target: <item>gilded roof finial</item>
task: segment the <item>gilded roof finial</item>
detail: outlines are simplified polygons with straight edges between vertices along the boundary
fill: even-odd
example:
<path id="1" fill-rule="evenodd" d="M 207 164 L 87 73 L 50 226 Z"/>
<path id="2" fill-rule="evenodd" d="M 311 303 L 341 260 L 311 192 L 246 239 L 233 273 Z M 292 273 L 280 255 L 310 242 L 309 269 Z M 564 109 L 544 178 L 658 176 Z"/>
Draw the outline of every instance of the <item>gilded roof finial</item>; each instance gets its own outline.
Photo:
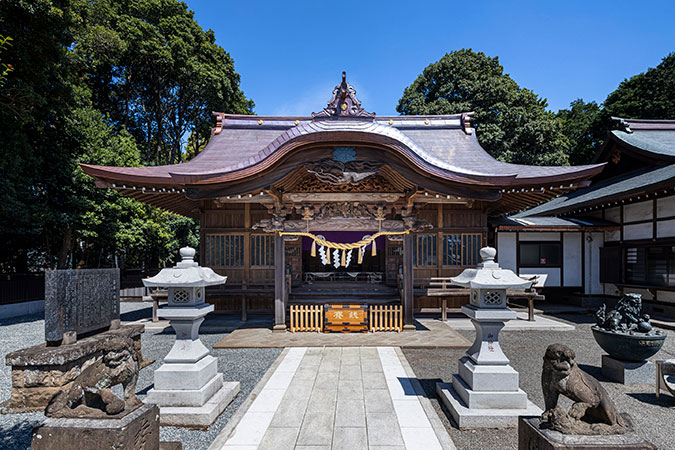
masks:
<path id="1" fill-rule="evenodd" d="M 346 82 L 346 72 L 342 71 L 342 81 L 340 85 L 335 87 L 332 98 L 321 112 L 312 114 L 312 118 L 341 117 L 373 118 L 376 114 L 367 112 L 361 107 L 361 103 L 356 96 L 356 92 L 353 87 Z"/>

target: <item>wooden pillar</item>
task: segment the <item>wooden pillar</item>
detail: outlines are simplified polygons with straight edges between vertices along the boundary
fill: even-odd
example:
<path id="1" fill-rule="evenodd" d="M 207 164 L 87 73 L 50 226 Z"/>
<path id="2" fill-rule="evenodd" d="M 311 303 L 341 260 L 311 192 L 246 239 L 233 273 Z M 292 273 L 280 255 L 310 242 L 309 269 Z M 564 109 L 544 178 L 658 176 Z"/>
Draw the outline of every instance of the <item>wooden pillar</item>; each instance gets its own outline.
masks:
<path id="1" fill-rule="evenodd" d="M 414 331 L 415 329 L 413 313 L 414 299 L 413 272 L 413 242 L 414 236 L 412 233 L 404 234 L 403 241 L 403 325 L 404 331 Z"/>
<path id="2" fill-rule="evenodd" d="M 285 299 L 285 256 L 284 239 L 279 233 L 275 233 L 275 293 L 274 304 L 275 314 L 273 331 L 286 331 L 286 319 L 285 314 L 286 310 Z"/>

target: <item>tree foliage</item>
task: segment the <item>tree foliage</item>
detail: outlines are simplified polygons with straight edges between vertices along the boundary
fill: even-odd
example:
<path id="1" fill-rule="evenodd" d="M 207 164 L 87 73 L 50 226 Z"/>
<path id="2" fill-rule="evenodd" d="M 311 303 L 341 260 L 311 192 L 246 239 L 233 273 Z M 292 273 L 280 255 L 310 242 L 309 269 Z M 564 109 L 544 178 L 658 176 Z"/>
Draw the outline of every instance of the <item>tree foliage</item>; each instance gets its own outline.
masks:
<path id="1" fill-rule="evenodd" d="M 94 186 L 93 180 L 82 172 L 77 163 L 132 166 L 142 164 L 172 163 L 182 160 L 185 153 L 195 154 L 209 129 L 212 110 L 241 113 L 251 112 L 252 103 L 243 96 L 231 57 L 215 43 L 213 32 L 201 30 L 184 3 L 174 0 L 113 1 L 109 0 L 9 0 L 0 2 L 0 35 L 12 37 L 11 43 L 2 49 L 0 67 L 11 67 L 0 83 L 0 188 L 0 240 L 5 244 L 0 269 L 4 271 L 22 271 L 42 267 L 97 267 L 115 265 L 154 267 L 171 261 L 180 245 L 197 245 L 198 231 L 193 221 L 151 207 Z M 189 140 L 196 148 L 186 149 Z"/>
<path id="2" fill-rule="evenodd" d="M 250 113 L 253 103 L 245 98 L 239 87 L 239 76 L 234 70 L 234 63 L 229 54 L 215 43 L 215 34 L 210 30 L 205 32 L 193 18 L 193 13 L 186 8 L 185 4 L 174 0 L 139 0 L 133 1 L 99 0 L 95 2 L 80 0 L 76 8 L 80 17 L 84 17 L 84 24 L 76 33 L 72 56 L 73 64 L 77 72 L 82 75 L 92 92 L 92 101 L 95 107 L 110 114 L 114 123 L 127 129 L 134 135 L 142 150 L 145 164 L 173 164 L 181 161 L 187 136 L 194 135 L 197 142 L 209 136 L 212 123 L 211 111 L 218 110 L 244 114 Z M 193 148 L 189 150 L 193 155 L 198 148 Z"/>
<path id="3" fill-rule="evenodd" d="M 604 108 L 608 115 L 626 118 L 659 119 L 675 119 L 675 53 L 671 53 L 663 58 L 662 62 L 657 66 L 623 81 L 616 90 L 609 95 L 604 103 Z"/>
<path id="4" fill-rule="evenodd" d="M 594 102 L 586 103 L 580 98 L 572 102 L 569 109 L 560 110 L 556 116 L 563 122 L 563 130 L 570 142 L 570 162 L 577 164 L 589 163 L 597 151 L 602 145 L 611 127 L 611 116 L 638 119 L 675 119 L 675 53 L 670 53 L 657 66 L 623 81 L 607 98 L 601 107 Z"/>
<path id="5" fill-rule="evenodd" d="M 560 124 L 547 109 L 547 102 L 528 89 L 522 88 L 504 71 L 497 57 L 489 57 L 481 52 L 475 52 L 470 49 L 463 49 L 446 54 L 438 61 L 427 66 L 414 82 L 406 88 L 396 110 L 402 114 L 452 114 L 471 111 L 476 111 L 472 121 L 477 130 L 477 136 L 482 146 L 495 157 L 504 161 L 527 164 L 548 165 L 567 164 L 568 139 L 562 134 Z"/>
<path id="6" fill-rule="evenodd" d="M 572 165 L 578 165 L 590 163 L 593 157 L 602 144 L 602 137 L 606 131 L 606 123 L 602 118 L 601 107 L 595 102 L 586 103 L 581 99 L 577 99 L 570 104 L 570 108 L 561 110 L 556 115 L 561 122 L 562 126 L 562 131 L 568 139 L 570 143 L 569 152 L 569 160 Z"/>

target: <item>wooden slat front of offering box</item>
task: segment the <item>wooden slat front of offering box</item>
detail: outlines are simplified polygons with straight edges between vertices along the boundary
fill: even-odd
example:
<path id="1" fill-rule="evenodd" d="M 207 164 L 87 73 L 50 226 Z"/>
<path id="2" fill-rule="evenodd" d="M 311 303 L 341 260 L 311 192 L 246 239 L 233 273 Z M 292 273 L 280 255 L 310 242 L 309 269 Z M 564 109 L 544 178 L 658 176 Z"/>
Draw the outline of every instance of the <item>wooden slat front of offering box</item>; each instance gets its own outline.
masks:
<path id="1" fill-rule="evenodd" d="M 368 305 L 352 305 L 326 304 L 324 308 L 324 333 L 335 332 L 347 333 L 352 332 L 368 332 L 368 317 L 367 313 Z"/>

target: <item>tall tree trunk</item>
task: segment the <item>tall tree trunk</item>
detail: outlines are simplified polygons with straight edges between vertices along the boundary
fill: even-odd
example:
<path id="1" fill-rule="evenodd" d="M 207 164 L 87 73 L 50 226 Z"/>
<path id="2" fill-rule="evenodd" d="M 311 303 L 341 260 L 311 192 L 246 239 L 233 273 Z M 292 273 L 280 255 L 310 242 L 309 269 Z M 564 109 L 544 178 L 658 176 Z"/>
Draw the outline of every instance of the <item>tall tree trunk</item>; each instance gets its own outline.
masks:
<path id="1" fill-rule="evenodd" d="M 65 232 L 63 238 L 61 249 L 60 249 L 58 258 L 57 269 L 65 269 L 67 264 L 67 259 L 71 249 L 72 245 L 72 237 L 73 231 L 72 227 L 68 227 Z"/>

